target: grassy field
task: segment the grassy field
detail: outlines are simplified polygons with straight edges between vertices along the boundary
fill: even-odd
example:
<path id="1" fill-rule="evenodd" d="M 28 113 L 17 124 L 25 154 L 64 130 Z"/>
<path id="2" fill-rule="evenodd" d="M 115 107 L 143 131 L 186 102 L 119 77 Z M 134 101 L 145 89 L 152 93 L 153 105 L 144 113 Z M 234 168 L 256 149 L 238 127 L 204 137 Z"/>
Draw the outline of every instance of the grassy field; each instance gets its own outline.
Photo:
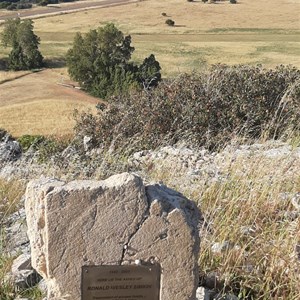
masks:
<path id="1" fill-rule="evenodd" d="M 47 59 L 62 59 L 72 43 L 73 37 L 76 32 L 85 32 L 109 22 L 113 22 L 126 34 L 132 34 L 133 45 L 136 49 L 132 58 L 140 62 L 143 58 L 153 53 L 161 64 L 163 76 L 167 77 L 204 68 L 212 64 L 218 63 L 237 64 L 241 63 L 254 64 L 260 63 L 269 68 L 279 64 L 292 64 L 300 68 L 300 31 L 299 24 L 300 6 L 298 0 L 240 0 L 235 6 L 227 1 L 223 1 L 216 4 L 205 4 L 200 1 L 191 2 L 176 0 L 149 0 L 117 7 L 104 8 L 35 19 L 35 31 L 41 39 L 40 49 Z M 66 100 L 64 93 L 55 92 L 55 97 L 48 97 L 43 91 L 31 90 L 32 85 L 26 86 L 26 94 L 23 88 L 28 82 L 28 75 L 16 80 L 14 90 L 14 100 L 19 102 L 19 107 L 10 99 L 9 84 L 0 85 L 0 126 L 12 130 L 16 135 L 32 132 L 48 133 L 47 127 L 51 133 L 58 131 L 65 132 L 59 127 L 54 127 L 48 123 L 44 127 L 45 117 L 40 124 L 28 122 L 28 126 L 20 126 L 19 119 L 21 106 L 32 113 L 37 110 L 39 115 L 44 107 L 45 113 L 41 116 L 49 116 L 57 110 L 55 102 L 60 104 Z M 70 132 L 72 123 L 57 121 L 54 114 L 54 122 L 60 127 L 63 123 L 66 132 Z M 61 71 L 67 79 L 66 69 L 45 73 L 57 74 L 55 80 L 59 81 Z M 166 18 L 174 19 L 176 26 L 168 27 L 165 23 Z M 0 47 L 0 59 L 7 55 L 8 50 Z M 72 100 L 84 107 L 86 103 L 79 97 Z M 66 114 L 70 117 L 72 101 L 67 100 L 68 109 Z M 20 75 L 4 74 L 0 72 L 0 83 L 3 77 Z M 46 88 L 48 79 L 42 84 Z M 51 90 L 54 87 L 50 85 L 47 89 Z M 163 17 L 161 13 L 166 13 L 167 17 Z M 42 99 L 44 104 L 38 104 Z M 31 95 L 29 101 L 27 94 Z"/>
<path id="2" fill-rule="evenodd" d="M 56 70 L 45 70 L 35 73 L 22 73 L 16 78 L 12 77 L 14 73 L 7 73 L 5 78 L 9 80 L 0 85 L 1 96 L 0 101 L 0 127 L 4 128 L 17 137 L 26 134 L 38 135 L 36 134 L 61 136 L 71 134 L 75 122 L 72 116 L 75 108 L 80 111 L 85 110 L 95 111 L 95 105 L 99 102 L 98 99 L 91 97 L 76 89 L 66 87 L 59 84 L 65 82 L 64 70 L 54 69 Z"/>
<path id="3" fill-rule="evenodd" d="M 161 63 L 164 76 L 170 76 L 182 72 L 187 72 L 213 63 L 226 63 L 230 64 L 247 63 L 254 64 L 259 63 L 272 67 L 279 64 L 292 64 L 300 67 L 300 58 L 298 54 L 300 50 L 300 31 L 299 24 L 300 6 L 297 1 L 287 0 L 275 0 L 267 1 L 249 0 L 239 1 L 238 5 L 233 5 L 226 1 L 215 4 L 205 4 L 200 1 L 191 2 L 175 0 L 166 1 L 151 0 L 119 7 L 115 7 L 79 12 L 73 14 L 63 15 L 36 20 L 36 30 L 42 41 L 41 50 L 48 56 L 62 56 L 70 46 L 75 32 L 84 32 L 109 22 L 115 22 L 124 33 L 132 35 L 133 43 L 136 49 L 133 59 L 140 61 L 147 55 L 153 52 Z M 172 28 L 164 24 L 167 17 L 174 20 L 176 25 Z M 168 17 L 161 16 L 164 11 Z"/>

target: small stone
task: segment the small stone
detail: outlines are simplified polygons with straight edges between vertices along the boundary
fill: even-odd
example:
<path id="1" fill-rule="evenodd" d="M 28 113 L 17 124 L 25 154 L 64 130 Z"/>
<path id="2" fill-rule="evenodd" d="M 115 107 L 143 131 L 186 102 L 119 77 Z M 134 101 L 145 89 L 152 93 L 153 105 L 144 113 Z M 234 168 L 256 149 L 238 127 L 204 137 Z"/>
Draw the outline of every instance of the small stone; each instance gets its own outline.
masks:
<path id="1" fill-rule="evenodd" d="M 229 293 L 231 294 L 219 294 L 217 295 L 212 299 L 217 300 L 239 300 L 239 298 L 233 294 Z"/>
<path id="2" fill-rule="evenodd" d="M 12 264 L 11 271 L 13 275 L 17 274 L 21 271 L 26 270 L 30 270 L 32 269 L 31 262 L 31 256 L 28 254 L 22 254 L 14 260 Z"/>
<path id="3" fill-rule="evenodd" d="M 256 230 L 255 229 L 254 227 L 248 226 L 242 226 L 240 230 L 241 234 L 245 236 L 248 236 L 254 234 Z"/>
<path id="4" fill-rule="evenodd" d="M 17 288 L 19 290 L 24 290 L 32 287 L 36 285 L 41 279 L 41 277 L 37 273 L 36 271 L 32 269 L 33 270 L 23 270 L 18 273 L 18 274 L 14 276 L 14 284 Z"/>
<path id="5" fill-rule="evenodd" d="M 300 192 L 299 192 L 295 194 L 291 200 L 291 202 L 295 209 L 298 209 L 296 210 L 300 211 Z"/>
<path id="6" fill-rule="evenodd" d="M 234 244 L 232 242 L 228 241 L 223 241 L 225 242 L 217 242 L 212 245 L 211 250 L 212 252 L 216 254 L 217 253 L 222 253 L 231 249 L 234 248 Z"/>

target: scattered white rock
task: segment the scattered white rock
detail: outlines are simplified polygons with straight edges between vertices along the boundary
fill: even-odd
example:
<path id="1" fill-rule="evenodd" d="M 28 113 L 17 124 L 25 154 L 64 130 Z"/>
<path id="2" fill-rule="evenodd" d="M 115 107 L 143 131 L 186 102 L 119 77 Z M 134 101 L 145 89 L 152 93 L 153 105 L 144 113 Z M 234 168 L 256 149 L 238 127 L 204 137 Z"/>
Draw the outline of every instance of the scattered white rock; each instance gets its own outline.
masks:
<path id="1" fill-rule="evenodd" d="M 229 241 L 226 241 L 222 242 L 217 242 L 212 245 L 211 250 L 212 252 L 216 254 L 217 253 L 221 253 L 229 250 L 234 248 L 235 247 L 234 243 L 233 243 Z"/>

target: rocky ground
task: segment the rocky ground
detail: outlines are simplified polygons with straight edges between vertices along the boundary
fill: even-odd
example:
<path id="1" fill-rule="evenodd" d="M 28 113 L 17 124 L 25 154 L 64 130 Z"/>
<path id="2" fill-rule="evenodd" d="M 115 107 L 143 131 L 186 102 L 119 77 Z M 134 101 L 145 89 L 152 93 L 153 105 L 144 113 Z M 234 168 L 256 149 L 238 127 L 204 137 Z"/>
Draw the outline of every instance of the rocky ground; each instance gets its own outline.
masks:
<path id="1" fill-rule="evenodd" d="M 184 144 L 164 147 L 156 150 L 146 150 L 135 153 L 128 160 L 127 167 L 144 178 L 146 182 L 160 177 L 156 174 L 164 174 L 163 178 L 172 176 L 173 187 L 181 187 L 182 190 L 193 189 L 193 185 L 199 185 L 199 181 L 207 185 L 216 182 L 226 181 L 228 166 L 237 161 L 241 161 L 241 174 L 244 168 L 248 168 L 247 161 L 254 158 L 258 161 L 267 161 L 289 159 L 290 167 L 286 170 L 286 174 L 299 171 L 300 163 L 300 147 L 281 142 L 272 141 L 260 144 L 246 145 L 234 144 L 217 153 L 211 153 L 205 149 L 195 150 L 185 146 Z M 13 180 L 17 179 L 26 182 L 31 179 L 46 176 L 68 179 L 73 176 L 83 177 L 82 169 L 87 169 L 86 174 L 90 174 L 90 178 L 98 178 L 101 173 L 103 166 L 93 166 L 91 172 L 89 164 L 80 163 L 80 154 L 72 147 L 67 148 L 62 155 L 64 159 L 72 163 L 68 165 L 72 172 L 61 172 L 61 167 L 55 164 L 53 160 L 46 163 L 38 163 L 36 150 L 30 149 L 23 154 L 20 144 L 7 134 L 1 137 L 0 148 L 0 178 L 7 180 Z M 25 213 L 22 199 L 16 212 L 8 216 L 0 216 L 1 226 L 4 230 L 5 242 L 5 252 L 12 256 L 17 256 L 12 265 L 11 273 L 6 275 L 11 278 L 18 289 L 28 288 L 28 286 L 39 284 L 40 289 L 45 293 L 45 286 L 39 275 L 32 269 L 30 261 L 30 246 L 26 231 Z M 206 277 L 197 291 L 197 300 L 223 299 L 232 300 L 239 299 L 232 294 L 219 294 L 213 287 L 214 276 Z M 294 215 L 293 220 L 298 220 L 300 211 L 300 193 L 292 195 L 282 193 L 282 197 L 290 200 Z M 84 144 L 85 155 L 90 161 L 98 154 L 97 150 L 91 150 Z M 221 251 L 227 245 L 214 242 L 211 246 L 214 251 Z M 267 174 L 271 178 L 273 174 Z"/>

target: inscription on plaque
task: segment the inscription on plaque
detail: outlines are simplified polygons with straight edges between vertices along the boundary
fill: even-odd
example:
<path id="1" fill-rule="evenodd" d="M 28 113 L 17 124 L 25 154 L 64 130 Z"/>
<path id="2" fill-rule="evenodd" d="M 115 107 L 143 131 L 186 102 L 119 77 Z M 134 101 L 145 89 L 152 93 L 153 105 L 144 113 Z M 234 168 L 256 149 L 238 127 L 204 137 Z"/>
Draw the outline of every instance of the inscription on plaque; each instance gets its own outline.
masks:
<path id="1" fill-rule="evenodd" d="M 81 288 L 82 292 L 81 299 L 84 300 L 159 300 L 160 280 L 160 267 L 156 265 L 145 266 L 143 265 L 128 265 L 124 266 L 82 266 L 82 275 Z"/>

